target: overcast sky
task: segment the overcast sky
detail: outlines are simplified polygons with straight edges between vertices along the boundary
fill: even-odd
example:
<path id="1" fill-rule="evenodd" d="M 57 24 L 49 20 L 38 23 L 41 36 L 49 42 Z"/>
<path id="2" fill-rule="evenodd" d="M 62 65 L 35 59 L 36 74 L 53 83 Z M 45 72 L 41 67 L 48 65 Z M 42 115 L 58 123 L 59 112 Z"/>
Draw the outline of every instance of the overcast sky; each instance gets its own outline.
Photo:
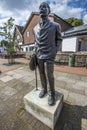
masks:
<path id="1" fill-rule="evenodd" d="M 43 1 L 48 3 L 49 4 L 51 8 L 51 12 L 54 13 L 64 19 L 71 17 L 80 18 L 82 18 L 85 25 L 86 23 L 87 25 L 87 0 L 0 0 L 0 25 L 5 22 L 7 22 L 5 21 L 11 17 L 13 17 L 15 20 L 15 24 L 22 25 L 24 25 L 29 17 L 31 13 L 31 12 L 38 11 L 38 8 L 41 2 L 43 2 Z"/>

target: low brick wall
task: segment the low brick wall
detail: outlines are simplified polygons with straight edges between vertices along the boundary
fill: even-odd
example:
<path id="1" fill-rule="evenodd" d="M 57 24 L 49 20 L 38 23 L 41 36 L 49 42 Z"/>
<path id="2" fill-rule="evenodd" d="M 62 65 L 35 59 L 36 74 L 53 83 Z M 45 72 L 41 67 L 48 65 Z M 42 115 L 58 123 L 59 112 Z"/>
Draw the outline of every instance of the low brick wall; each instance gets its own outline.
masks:
<path id="1" fill-rule="evenodd" d="M 86 61 L 87 55 L 81 54 L 76 54 L 75 57 L 75 66 L 84 67 L 86 63 Z"/>
<path id="2" fill-rule="evenodd" d="M 74 54 L 75 56 L 74 66 L 83 67 L 86 65 L 87 52 L 74 52 L 76 53 L 72 52 L 58 52 L 55 59 L 55 63 L 60 64 L 64 64 L 68 65 L 69 61 L 69 56 L 70 54 Z"/>
<path id="3" fill-rule="evenodd" d="M 77 53 L 71 52 L 58 52 L 55 59 L 55 63 L 58 64 L 62 64 L 60 65 L 64 64 L 62 65 L 68 65 L 69 63 L 69 56 L 70 54 L 74 54 L 75 55 L 74 66 L 83 67 L 86 65 L 87 52 L 75 52 Z M 33 53 L 32 51 L 30 52 L 26 52 L 25 57 L 25 58 L 30 59 L 30 58 Z"/>
<path id="4" fill-rule="evenodd" d="M 55 63 L 61 64 L 65 64 L 68 65 L 69 58 L 69 54 L 73 53 L 71 52 L 59 52 L 56 54 Z"/>

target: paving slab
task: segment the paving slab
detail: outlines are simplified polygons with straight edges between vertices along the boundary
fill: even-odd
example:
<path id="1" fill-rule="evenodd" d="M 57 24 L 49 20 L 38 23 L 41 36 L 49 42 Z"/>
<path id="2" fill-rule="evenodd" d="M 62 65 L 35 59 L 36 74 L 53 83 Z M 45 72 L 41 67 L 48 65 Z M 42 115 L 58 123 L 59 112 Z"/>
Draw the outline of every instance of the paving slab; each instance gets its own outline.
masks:
<path id="1" fill-rule="evenodd" d="M 26 76 L 20 79 L 20 80 L 26 83 L 28 83 L 34 79 L 36 78 L 32 76 Z"/>
<path id="2" fill-rule="evenodd" d="M 34 87 L 35 89 L 36 84 L 36 80 L 34 78 L 33 80 L 29 82 L 29 85 Z M 37 87 L 40 88 L 41 88 L 41 82 L 38 78 L 37 83 Z"/>
<path id="3" fill-rule="evenodd" d="M 18 69 L 16 70 L 14 70 L 14 72 L 22 75 L 28 75 L 29 73 L 29 71 L 27 70 L 28 71 L 24 70 L 20 69 L 22 70 Z"/>
<path id="4" fill-rule="evenodd" d="M 55 85 L 56 87 L 65 88 L 66 84 L 66 82 L 61 79 L 62 80 L 56 80 L 55 78 Z"/>
<path id="5" fill-rule="evenodd" d="M 70 92 L 67 100 L 70 102 L 72 103 L 70 104 L 82 106 L 86 106 L 87 104 L 87 96 L 81 95 L 82 94 L 77 94 L 73 92 Z"/>
<path id="6" fill-rule="evenodd" d="M 87 82 L 87 74 L 86 76 L 82 75 L 84 76 L 81 76 L 81 81 L 86 82 Z M 87 71 L 87 70 L 86 69 L 86 71 Z"/>
<path id="7" fill-rule="evenodd" d="M 0 79 L 0 88 L 4 87 L 5 86 L 7 85 L 2 81 Z"/>
<path id="8" fill-rule="evenodd" d="M 25 124 L 25 122 L 18 118 L 17 117 L 16 113 L 7 112 L 6 114 L 7 115 L 2 118 L 0 118 L 0 130 L 19 130 L 19 128 L 23 127 Z"/>
<path id="9" fill-rule="evenodd" d="M 86 82 L 82 81 L 78 81 L 74 84 L 77 85 L 79 88 L 79 86 L 84 87 L 86 87 L 87 89 L 87 80 Z"/>
<path id="10" fill-rule="evenodd" d="M 0 92 L 0 98 L 4 101 L 8 100 L 10 97 L 17 93 L 17 90 L 8 86 L 7 86 L 3 88 L 2 88 Z"/>
<path id="11" fill-rule="evenodd" d="M 76 81 L 76 79 L 72 80 L 74 79 L 62 76 L 58 76 L 60 77 L 56 77 L 56 80 L 67 82 L 68 80 L 68 83 L 74 84 Z"/>
<path id="12" fill-rule="evenodd" d="M 34 130 L 34 128 L 30 125 L 28 124 L 23 127 L 17 130 Z"/>
<path id="13" fill-rule="evenodd" d="M 84 117 L 81 121 L 82 126 L 82 130 L 87 130 L 87 119 L 84 119 Z"/>
<path id="14" fill-rule="evenodd" d="M 25 75 L 20 74 L 22 73 L 18 74 L 16 73 L 15 75 L 14 73 L 12 77 L 16 79 L 19 79 L 23 77 Z"/>
<path id="15" fill-rule="evenodd" d="M 6 72 L 6 74 L 11 75 L 13 75 L 17 73 L 13 70 L 14 71 L 10 71 Z"/>
<path id="16" fill-rule="evenodd" d="M 1 78 L 0 79 L 1 81 L 6 82 L 11 81 L 9 80 L 15 79 L 13 77 L 9 76 L 5 76 Z"/>
<path id="17" fill-rule="evenodd" d="M 87 88 L 85 88 L 85 94 L 87 97 Z"/>
<path id="18" fill-rule="evenodd" d="M 12 85 L 12 88 L 16 89 L 17 91 L 18 92 L 25 88 L 26 88 L 27 83 L 26 85 L 26 83 L 19 80 L 18 79 L 15 83 L 15 84 Z"/>
<path id="19" fill-rule="evenodd" d="M 64 96 L 64 100 L 67 100 L 69 93 L 69 91 L 61 88 L 56 87 L 55 89 L 57 89 L 55 90 L 63 94 Z"/>
<path id="20" fill-rule="evenodd" d="M 4 103 L 3 102 L 0 98 L 0 117 L 4 116 L 9 110 L 8 106 Z"/>
<path id="21" fill-rule="evenodd" d="M 70 90 L 76 93 L 85 95 L 85 88 L 87 85 L 87 84 L 84 83 L 84 85 L 81 85 L 81 82 L 78 83 L 78 81 L 76 84 L 72 84 L 72 87 L 70 87 Z"/>

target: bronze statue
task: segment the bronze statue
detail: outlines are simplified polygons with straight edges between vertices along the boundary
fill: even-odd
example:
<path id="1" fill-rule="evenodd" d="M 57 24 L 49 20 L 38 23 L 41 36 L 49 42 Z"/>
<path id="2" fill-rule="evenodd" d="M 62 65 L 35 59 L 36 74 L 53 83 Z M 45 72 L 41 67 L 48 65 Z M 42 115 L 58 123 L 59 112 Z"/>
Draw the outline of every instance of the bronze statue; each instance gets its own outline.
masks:
<path id="1" fill-rule="evenodd" d="M 54 105 L 55 101 L 55 95 L 54 78 L 54 74 L 53 76 L 54 68 L 54 60 L 57 52 L 61 46 L 62 39 L 61 36 L 61 29 L 59 24 L 55 22 L 50 21 L 48 17 L 50 12 L 50 8 L 48 4 L 44 2 L 40 4 L 39 9 L 40 21 L 34 28 L 35 44 L 35 51 L 37 56 L 39 72 L 40 73 L 40 77 L 41 81 L 42 89 L 39 95 L 40 98 L 43 98 L 47 93 L 47 78 L 49 82 L 49 93 L 48 104 L 50 105 Z M 47 70 L 47 75 L 46 73 Z"/>

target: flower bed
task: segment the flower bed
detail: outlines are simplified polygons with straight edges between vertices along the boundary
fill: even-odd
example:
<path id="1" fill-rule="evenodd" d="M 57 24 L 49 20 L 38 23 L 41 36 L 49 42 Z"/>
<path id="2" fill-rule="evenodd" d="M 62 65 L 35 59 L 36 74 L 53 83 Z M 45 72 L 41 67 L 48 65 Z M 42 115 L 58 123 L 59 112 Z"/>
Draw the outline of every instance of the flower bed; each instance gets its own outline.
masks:
<path id="1" fill-rule="evenodd" d="M 19 52 L 15 53 L 13 53 L 12 56 L 14 58 L 21 58 L 25 57 L 25 53 Z M 5 59 L 9 58 L 9 55 L 7 53 L 0 53 L 0 58 L 7 58 Z"/>

